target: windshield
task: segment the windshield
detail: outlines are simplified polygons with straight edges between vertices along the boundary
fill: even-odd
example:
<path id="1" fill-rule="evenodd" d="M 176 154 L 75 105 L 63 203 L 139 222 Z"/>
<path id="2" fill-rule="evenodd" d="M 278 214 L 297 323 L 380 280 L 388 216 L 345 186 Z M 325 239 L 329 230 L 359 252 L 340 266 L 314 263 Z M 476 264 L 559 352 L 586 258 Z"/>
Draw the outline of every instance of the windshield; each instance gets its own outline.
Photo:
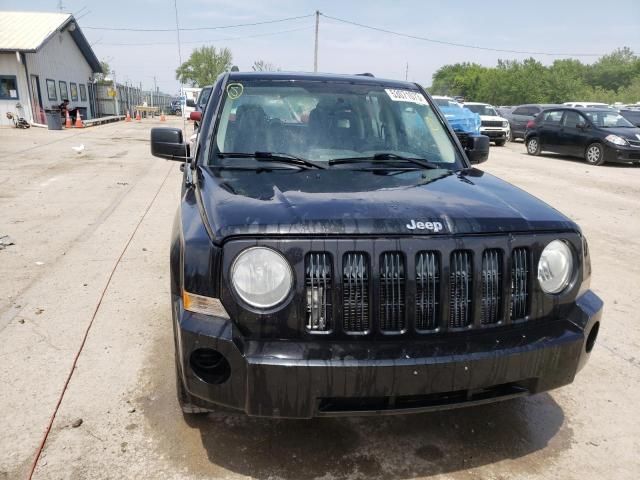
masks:
<path id="1" fill-rule="evenodd" d="M 446 129 L 429 105 L 426 98 L 417 90 L 395 90 L 383 86 L 341 82 L 261 80 L 228 83 L 215 136 L 216 148 L 209 163 L 220 163 L 220 153 L 242 153 L 269 152 L 288 155 L 329 166 L 329 161 L 344 158 L 383 158 L 388 162 L 397 161 L 399 157 L 422 158 L 443 168 L 458 169 L 465 166 Z M 225 162 L 243 162 L 242 158 L 224 155 Z M 332 168 L 347 168 L 344 163 L 339 167 L 333 162 Z"/>
<path id="2" fill-rule="evenodd" d="M 634 125 L 632 124 L 621 115 L 614 111 L 591 111 L 583 112 L 596 127 L 606 128 L 617 127 L 634 127 Z"/>
<path id="3" fill-rule="evenodd" d="M 438 106 L 443 107 L 457 107 L 462 108 L 462 105 L 453 100 L 444 98 L 434 98 L 434 101 Z"/>
<path id="4" fill-rule="evenodd" d="M 484 105 L 464 104 L 464 108 L 465 107 L 472 111 L 472 112 L 482 116 L 499 116 L 493 107 L 488 105 Z"/>

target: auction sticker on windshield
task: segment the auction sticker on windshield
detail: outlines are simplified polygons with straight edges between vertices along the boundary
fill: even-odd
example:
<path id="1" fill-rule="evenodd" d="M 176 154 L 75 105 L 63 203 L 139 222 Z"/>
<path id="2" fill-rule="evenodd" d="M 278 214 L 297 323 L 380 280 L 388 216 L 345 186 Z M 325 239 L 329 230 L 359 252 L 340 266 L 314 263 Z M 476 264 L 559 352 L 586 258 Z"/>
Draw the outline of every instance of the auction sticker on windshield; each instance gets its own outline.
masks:
<path id="1" fill-rule="evenodd" d="M 410 102 L 422 105 L 428 105 L 426 98 L 419 92 L 409 90 L 395 89 L 385 89 L 385 91 L 390 98 L 394 101 Z"/>

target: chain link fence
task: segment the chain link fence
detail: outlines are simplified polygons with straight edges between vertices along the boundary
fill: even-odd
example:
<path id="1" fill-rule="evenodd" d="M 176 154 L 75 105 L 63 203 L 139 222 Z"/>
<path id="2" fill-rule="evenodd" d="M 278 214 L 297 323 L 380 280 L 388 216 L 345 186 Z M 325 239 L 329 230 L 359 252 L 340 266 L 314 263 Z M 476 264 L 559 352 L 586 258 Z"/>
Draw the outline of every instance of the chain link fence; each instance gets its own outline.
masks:
<path id="1" fill-rule="evenodd" d="M 117 83 L 114 90 L 112 82 L 97 82 L 90 86 L 90 101 L 94 117 L 101 117 L 117 115 L 124 115 L 128 112 L 133 116 L 137 106 L 141 106 L 158 107 L 160 112 L 168 113 L 172 96 L 161 92 L 149 90 L 143 90 L 137 87 Z"/>

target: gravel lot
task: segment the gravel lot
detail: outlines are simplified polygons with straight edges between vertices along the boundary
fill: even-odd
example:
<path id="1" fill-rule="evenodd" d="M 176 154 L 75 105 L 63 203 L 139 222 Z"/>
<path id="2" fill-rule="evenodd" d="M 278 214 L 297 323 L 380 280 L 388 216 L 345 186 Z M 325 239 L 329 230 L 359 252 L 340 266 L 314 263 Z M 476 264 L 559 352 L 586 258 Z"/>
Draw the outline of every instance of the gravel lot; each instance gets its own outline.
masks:
<path id="1" fill-rule="evenodd" d="M 591 360 L 572 385 L 553 392 L 511 402 L 447 412 L 398 417 L 292 421 L 212 416 L 191 420 L 183 418 L 175 401 L 168 275 L 168 240 L 182 180 L 177 163 L 152 158 L 148 152 L 149 127 L 160 125 L 156 119 L 136 123 L 119 123 L 89 129 L 54 132 L 32 128 L 28 131 L 0 129 L 0 236 L 9 234 L 15 243 L 0 252 L 0 479 L 26 478 L 79 350 L 83 346 L 33 477 L 39 479 L 172 478 L 369 479 L 451 478 L 455 479 L 560 478 L 565 479 L 640 478 L 640 418 L 636 404 L 640 394 L 640 316 L 636 307 L 640 302 L 640 168 L 614 166 L 594 167 L 563 157 L 528 157 L 521 142 L 493 148 L 484 169 L 530 191 L 579 222 L 589 239 L 593 260 L 593 288 L 605 301 L 604 322 Z M 85 144 L 80 155 L 70 147 Z"/>

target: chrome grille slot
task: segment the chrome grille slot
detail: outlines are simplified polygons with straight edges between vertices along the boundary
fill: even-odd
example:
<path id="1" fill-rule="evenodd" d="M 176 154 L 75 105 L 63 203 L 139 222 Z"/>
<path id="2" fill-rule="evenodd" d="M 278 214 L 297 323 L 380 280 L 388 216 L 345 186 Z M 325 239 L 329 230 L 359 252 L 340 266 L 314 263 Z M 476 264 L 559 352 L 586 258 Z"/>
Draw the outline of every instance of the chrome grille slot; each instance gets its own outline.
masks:
<path id="1" fill-rule="evenodd" d="M 498 249 L 492 249 L 483 251 L 482 264 L 482 289 L 481 312 L 481 322 L 483 325 L 494 324 L 500 320 L 500 308 L 502 296 L 502 252 Z"/>
<path id="2" fill-rule="evenodd" d="M 380 288 L 379 292 L 380 300 L 380 330 L 390 332 L 401 332 L 406 328 L 405 311 L 405 267 L 403 254 L 399 252 L 386 252 L 381 256 L 379 268 L 380 278 Z"/>
<path id="3" fill-rule="evenodd" d="M 528 250 L 525 248 L 517 248 L 512 251 L 511 274 L 511 302 L 510 316 L 512 320 L 518 320 L 526 317 L 528 313 L 528 286 L 529 267 Z"/>
<path id="4" fill-rule="evenodd" d="M 440 271 L 439 258 L 437 252 L 421 252 L 417 254 L 416 265 L 416 314 L 415 319 L 416 329 L 421 330 L 435 330 L 438 326 L 438 315 L 440 279 Z"/>
<path id="5" fill-rule="evenodd" d="M 451 253 L 450 265 L 449 308 L 450 306 L 449 320 L 449 328 L 457 328 L 469 326 L 471 319 L 471 299 L 472 273 L 471 252 L 461 250 Z"/>
<path id="6" fill-rule="evenodd" d="M 343 258 L 343 325 L 344 331 L 357 333 L 360 332 L 366 332 L 370 330 L 369 279 L 369 263 L 367 253 L 351 252 L 345 254 Z"/>
<path id="7" fill-rule="evenodd" d="M 328 331 L 333 328 L 332 321 L 332 264 L 330 255 L 327 253 L 320 253 L 312 252 L 306 255 L 305 270 L 306 304 L 307 320 L 307 329 L 311 331 Z"/>

